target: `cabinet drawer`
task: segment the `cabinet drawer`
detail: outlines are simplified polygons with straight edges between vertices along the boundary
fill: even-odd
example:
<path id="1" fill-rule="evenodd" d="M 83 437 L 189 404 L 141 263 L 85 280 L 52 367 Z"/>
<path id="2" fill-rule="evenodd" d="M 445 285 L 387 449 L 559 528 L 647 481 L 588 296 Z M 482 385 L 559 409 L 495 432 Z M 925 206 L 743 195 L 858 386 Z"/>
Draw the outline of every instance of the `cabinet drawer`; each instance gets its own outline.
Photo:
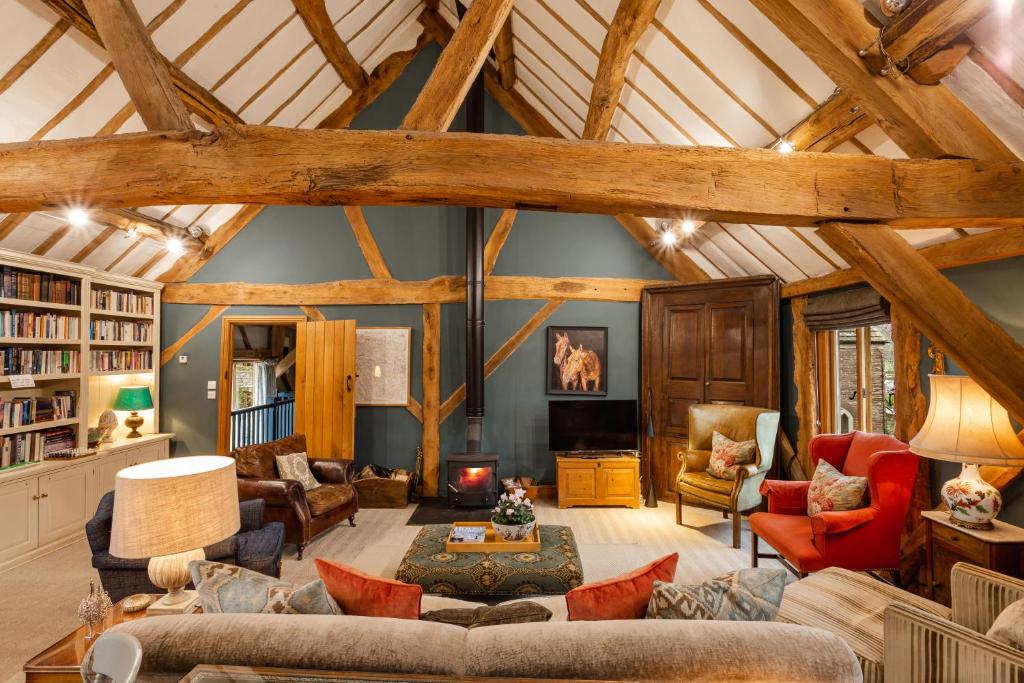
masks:
<path id="1" fill-rule="evenodd" d="M 953 547 L 957 553 L 974 562 L 983 565 L 986 555 L 986 543 L 958 530 L 941 524 L 931 523 L 934 542 L 945 544 Z"/>

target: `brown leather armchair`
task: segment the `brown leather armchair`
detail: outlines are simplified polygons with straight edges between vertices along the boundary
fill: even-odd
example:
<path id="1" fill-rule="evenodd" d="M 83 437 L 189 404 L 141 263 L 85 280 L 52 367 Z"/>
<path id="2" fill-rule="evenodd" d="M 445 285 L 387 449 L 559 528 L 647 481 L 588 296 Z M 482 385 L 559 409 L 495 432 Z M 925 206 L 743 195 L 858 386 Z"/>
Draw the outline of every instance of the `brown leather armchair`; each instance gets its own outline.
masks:
<path id="1" fill-rule="evenodd" d="M 297 544 L 298 559 L 302 560 L 303 550 L 312 538 L 346 518 L 355 527 L 355 515 L 358 510 L 358 495 L 351 483 L 354 478 L 354 463 L 349 460 L 323 459 L 309 458 L 310 469 L 321 486 L 307 492 L 298 481 L 278 478 L 275 456 L 307 451 L 305 435 L 295 434 L 276 441 L 238 448 L 229 455 L 235 459 L 239 500 L 261 499 L 265 501 L 264 522 L 281 521 L 285 528 L 285 542 Z"/>
<path id="2" fill-rule="evenodd" d="M 758 507 L 762 500 L 759 488 L 773 461 L 780 419 L 779 411 L 762 408 L 721 404 L 696 404 L 689 408 L 688 450 L 677 453 L 682 465 L 677 477 L 676 524 L 682 524 L 681 507 L 684 501 L 723 510 L 726 516 L 731 512 L 733 516 L 733 548 L 740 548 L 740 522 L 742 512 Z M 734 480 L 716 478 L 707 472 L 711 451 L 714 430 L 736 441 L 756 440 L 755 463 L 739 468 Z"/>

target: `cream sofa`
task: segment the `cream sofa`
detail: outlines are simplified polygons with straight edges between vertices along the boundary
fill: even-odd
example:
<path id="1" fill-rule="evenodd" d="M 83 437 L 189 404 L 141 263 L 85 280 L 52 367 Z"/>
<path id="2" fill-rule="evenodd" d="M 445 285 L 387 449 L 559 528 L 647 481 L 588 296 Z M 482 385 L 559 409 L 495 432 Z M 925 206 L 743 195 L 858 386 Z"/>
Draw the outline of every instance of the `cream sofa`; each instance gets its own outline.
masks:
<path id="1" fill-rule="evenodd" d="M 861 682 L 861 669 L 850 647 L 839 637 L 822 630 L 781 623 L 648 620 L 601 622 L 569 622 L 553 618 L 551 622 L 495 626 L 470 630 L 433 622 L 347 616 L 215 614 L 150 617 L 121 624 L 115 630 L 135 635 L 143 645 L 142 680 L 178 678 L 200 663 L 319 670 L 426 674 L 445 678 L 459 676 L 678 681 Z M 423 610 L 463 605 L 464 602 L 425 597 Z M 563 597 L 537 600 L 556 608 Z"/>

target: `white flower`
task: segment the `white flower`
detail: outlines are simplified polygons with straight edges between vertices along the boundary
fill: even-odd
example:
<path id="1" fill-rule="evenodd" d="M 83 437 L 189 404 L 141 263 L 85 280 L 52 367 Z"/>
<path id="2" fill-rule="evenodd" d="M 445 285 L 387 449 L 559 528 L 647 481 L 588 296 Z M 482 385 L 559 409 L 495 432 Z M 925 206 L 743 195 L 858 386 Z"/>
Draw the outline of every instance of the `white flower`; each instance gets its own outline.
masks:
<path id="1" fill-rule="evenodd" d="M 529 498 L 525 498 L 523 501 L 523 503 L 525 506 L 532 507 L 532 503 Z"/>
<path id="2" fill-rule="evenodd" d="M 512 510 L 514 509 L 508 508 L 510 509 L 506 509 L 505 512 L 506 516 L 512 516 L 514 511 Z"/>

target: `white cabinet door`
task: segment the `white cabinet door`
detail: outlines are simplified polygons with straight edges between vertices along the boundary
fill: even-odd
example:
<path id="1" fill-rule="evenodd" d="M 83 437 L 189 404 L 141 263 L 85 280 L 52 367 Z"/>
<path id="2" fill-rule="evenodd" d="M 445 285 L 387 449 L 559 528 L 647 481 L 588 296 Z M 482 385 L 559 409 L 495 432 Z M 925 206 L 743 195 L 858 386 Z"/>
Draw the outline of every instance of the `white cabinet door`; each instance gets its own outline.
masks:
<path id="1" fill-rule="evenodd" d="M 36 548 L 38 544 L 38 479 L 28 478 L 0 486 L 0 562 L 15 558 Z"/>
<path id="2" fill-rule="evenodd" d="M 117 471 L 118 472 L 127 466 L 127 461 L 124 453 L 103 454 L 92 464 L 92 475 L 90 487 L 90 505 L 94 513 L 100 499 L 106 492 L 114 490 Z"/>
<path id="3" fill-rule="evenodd" d="M 84 531 L 85 524 L 95 510 L 90 507 L 89 483 L 91 468 L 87 465 L 70 467 L 39 478 L 39 544 L 43 545 Z"/>

